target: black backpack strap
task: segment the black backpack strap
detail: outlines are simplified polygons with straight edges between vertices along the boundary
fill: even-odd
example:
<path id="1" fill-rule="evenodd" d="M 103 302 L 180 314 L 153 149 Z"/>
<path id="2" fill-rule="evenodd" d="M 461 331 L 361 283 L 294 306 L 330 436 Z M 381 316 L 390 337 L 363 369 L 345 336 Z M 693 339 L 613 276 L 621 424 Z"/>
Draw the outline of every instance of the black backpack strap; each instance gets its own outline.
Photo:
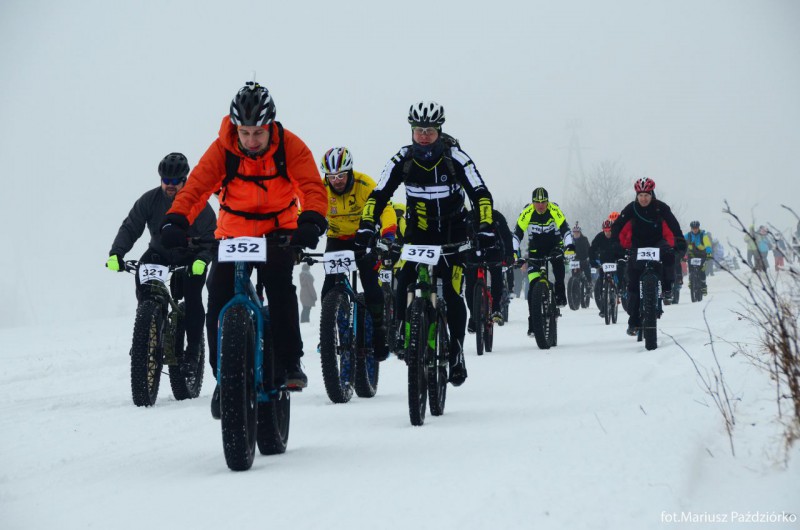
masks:
<path id="1" fill-rule="evenodd" d="M 233 209 L 224 204 L 220 203 L 220 209 L 232 214 L 242 217 L 248 220 L 266 220 L 275 219 L 286 210 L 297 204 L 297 200 L 293 198 L 286 207 L 278 211 L 266 213 L 261 213 L 242 211 Z"/>
<path id="2" fill-rule="evenodd" d="M 279 139 L 278 147 L 273 156 L 273 160 L 279 175 L 289 180 L 287 168 L 287 161 L 284 138 L 285 138 L 284 129 L 281 123 L 276 121 L 275 123 L 278 131 Z"/>

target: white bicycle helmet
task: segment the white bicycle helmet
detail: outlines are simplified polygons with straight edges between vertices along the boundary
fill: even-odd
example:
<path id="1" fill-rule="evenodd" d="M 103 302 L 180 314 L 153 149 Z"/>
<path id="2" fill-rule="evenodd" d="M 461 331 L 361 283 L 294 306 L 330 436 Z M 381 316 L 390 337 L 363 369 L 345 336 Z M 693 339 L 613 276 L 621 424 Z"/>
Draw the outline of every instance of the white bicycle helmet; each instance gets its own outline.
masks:
<path id="1" fill-rule="evenodd" d="M 353 162 L 351 153 L 347 147 L 333 147 L 326 151 L 321 160 L 320 167 L 324 174 L 338 173 L 351 170 L 353 169 Z"/>
<path id="2" fill-rule="evenodd" d="M 422 101 L 411 106 L 409 110 L 408 120 L 411 125 L 418 126 L 429 126 L 440 127 L 445 121 L 445 115 L 443 106 L 433 101 Z"/>

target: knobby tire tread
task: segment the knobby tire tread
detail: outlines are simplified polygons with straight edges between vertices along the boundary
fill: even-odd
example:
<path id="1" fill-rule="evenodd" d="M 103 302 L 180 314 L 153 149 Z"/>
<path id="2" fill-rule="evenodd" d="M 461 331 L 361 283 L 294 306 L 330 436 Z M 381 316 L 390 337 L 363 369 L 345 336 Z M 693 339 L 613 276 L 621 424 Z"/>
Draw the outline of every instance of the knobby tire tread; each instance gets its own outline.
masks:
<path id="1" fill-rule="evenodd" d="M 643 338 L 645 342 L 645 346 L 647 350 L 653 350 L 657 348 L 657 328 L 658 280 L 655 274 L 649 273 L 645 273 L 642 278 L 641 321 Z"/>
<path id="2" fill-rule="evenodd" d="M 415 298 L 408 310 L 410 329 L 409 346 L 406 354 L 408 369 L 408 400 L 410 420 L 412 425 L 417 426 L 423 425 L 427 406 L 427 381 L 425 359 L 426 361 L 427 335 L 427 300 L 420 298 Z"/>
<path id="3" fill-rule="evenodd" d="M 444 413 L 445 407 L 448 375 L 447 371 L 449 355 L 449 337 L 447 329 L 447 323 L 442 315 L 437 315 L 437 321 L 435 351 L 429 353 L 430 356 L 428 370 L 428 387 L 430 411 L 433 416 L 439 416 Z"/>
<path id="4" fill-rule="evenodd" d="M 198 356 L 194 363 L 194 374 L 189 378 L 180 364 L 186 353 L 185 312 L 185 302 L 180 302 L 177 311 L 173 311 L 170 315 L 170 335 L 173 342 L 173 347 L 179 361 L 179 365 L 169 366 L 169 378 L 172 391 L 176 400 L 181 400 L 197 398 L 202 388 L 205 364 L 205 342 L 204 333 L 201 332 Z"/>
<path id="5" fill-rule="evenodd" d="M 530 285 L 529 302 L 530 316 L 531 316 L 534 334 L 537 345 L 540 349 L 550 349 L 550 343 L 547 331 L 548 324 L 547 320 L 548 318 L 546 305 L 549 295 L 549 288 L 545 281 L 537 281 Z"/>
<path id="6" fill-rule="evenodd" d="M 131 384 L 132 398 L 135 405 L 148 407 L 154 405 L 157 399 L 163 360 L 161 351 L 166 325 L 161 304 L 153 300 L 145 300 L 138 306 L 134 324 L 131 353 Z"/>
<path id="7" fill-rule="evenodd" d="M 484 291 L 486 287 L 483 280 L 478 280 L 475 285 L 473 292 L 472 316 L 474 320 L 477 356 L 481 356 L 484 352 L 484 311 L 485 295 Z"/>
<path id="8" fill-rule="evenodd" d="M 251 468 L 254 459 L 257 434 L 257 408 L 254 367 L 255 345 L 255 322 L 244 305 L 230 306 L 224 315 L 220 331 L 221 335 L 220 394 L 222 436 L 226 463 L 231 470 L 242 471 Z"/>
<path id="9" fill-rule="evenodd" d="M 355 359 L 355 378 L 354 387 L 356 395 L 363 398 L 371 398 L 376 395 L 379 380 L 380 364 L 374 357 L 374 350 L 371 342 L 372 334 L 372 318 L 368 311 L 363 293 L 358 293 L 356 297 L 358 305 L 358 320 L 357 324 L 358 350 Z M 370 333 L 366 333 L 369 327 Z"/>
<path id="10" fill-rule="evenodd" d="M 349 402 L 353 394 L 353 384 L 355 369 L 356 345 L 354 339 L 354 330 L 352 326 L 352 309 L 348 295 L 342 289 L 335 288 L 327 293 L 322 303 L 320 322 L 320 359 L 322 370 L 323 380 L 327 395 L 332 402 L 340 404 Z M 344 310 L 350 325 L 348 344 L 343 344 L 344 338 L 340 336 L 338 320 L 340 310 Z M 341 372 L 343 364 L 349 362 L 350 376 L 343 382 Z M 344 360 L 341 354 L 345 354 Z"/>

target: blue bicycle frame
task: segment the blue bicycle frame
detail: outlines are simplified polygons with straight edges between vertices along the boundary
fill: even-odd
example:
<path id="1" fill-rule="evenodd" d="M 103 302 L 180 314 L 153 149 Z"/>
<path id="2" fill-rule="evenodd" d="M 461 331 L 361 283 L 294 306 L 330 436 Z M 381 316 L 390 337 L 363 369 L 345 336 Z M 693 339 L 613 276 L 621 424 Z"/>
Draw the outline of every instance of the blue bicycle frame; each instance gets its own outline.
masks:
<path id="1" fill-rule="evenodd" d="M 272 388 L 273 384 L 265 385 L 263 381 L 274 381 L 274 373 L 265 374 L 263 367 L 264 356 L 263 345 L 268 337 L 266 330 L 269 323 L 269 316 L 268 307 L 263 306 L 250 279 L 252 271 L 248 262 L 239 261 L 235 263 L 235 293 L 231 300 L 220 311 L 218 322 L 217 353 L 217 366 L 222 367 L 221 357 L 222 353 L 222 325 L 226 311 L 231 307 L 237 305 L 244 305 L 253 318 L 254 315 L 256 325 L 255 342 L 255 385 L 258 403 L 269 402 L 275 398 L 280 389 Z M 217 370 L 217 384 L 221 385 L 222 370 Z M 270 363 L 271 371 L 274 372 L 274 366 Z"/>

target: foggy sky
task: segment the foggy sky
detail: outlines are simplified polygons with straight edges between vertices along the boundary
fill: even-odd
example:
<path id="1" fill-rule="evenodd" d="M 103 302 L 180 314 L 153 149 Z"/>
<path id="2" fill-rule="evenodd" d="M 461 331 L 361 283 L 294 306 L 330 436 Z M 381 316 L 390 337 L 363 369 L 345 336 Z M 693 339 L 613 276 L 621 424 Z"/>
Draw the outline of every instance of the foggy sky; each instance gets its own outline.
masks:
<path id="1" fill-rule="evenodd" d="M 800 1 L 598 1 L 400 2 L 298 2 L 294 3 L 179 1 L 153 2 L 4 0 L 0 6 L 0 122 L 3 126 L 0 154 L 7 197 L 0 218 L 9 249 L 0 253 L 0 299 L 13 301 L 0 310 L 0 326 L 125 313 L 133 293 L 133 279 L 107 272 L 103 266 L 118 226 L 140 194 L 158 184 L 157 163 L 170 151 L 184 152 L 193 166 L 214 138 L 232 97 L 253 72 L 275 97 L 279 121 L 306 141 L 317 159 L 333 144 L 351 147 L 357 169 L 377 178 L 390 155 L 411 139 L 406 117 L 410 103 L 431 98 L 446 106 L 445 131 L 462 140 L 498 202 L 524 200 L 535 186 L 545 185 L 556 202 L 563 196 L 572 123 L 583 147 L 581 156 L 586 172 L 605 159 L 619 162 L 630 177 L 649 176 L 656 180 L 659 195 L 682 212 L 681 226 L 696 218 L 716 235 L 741 241 L 720 212 L 724 198 L 749 222 L 771 222 L 783 230 L 795 224 L 792 216 L 778 206 L 782 203 L 800 210 L 800 161 Z M 147 241 L 142 241 L 128 256 L 137 260 Z"/>

